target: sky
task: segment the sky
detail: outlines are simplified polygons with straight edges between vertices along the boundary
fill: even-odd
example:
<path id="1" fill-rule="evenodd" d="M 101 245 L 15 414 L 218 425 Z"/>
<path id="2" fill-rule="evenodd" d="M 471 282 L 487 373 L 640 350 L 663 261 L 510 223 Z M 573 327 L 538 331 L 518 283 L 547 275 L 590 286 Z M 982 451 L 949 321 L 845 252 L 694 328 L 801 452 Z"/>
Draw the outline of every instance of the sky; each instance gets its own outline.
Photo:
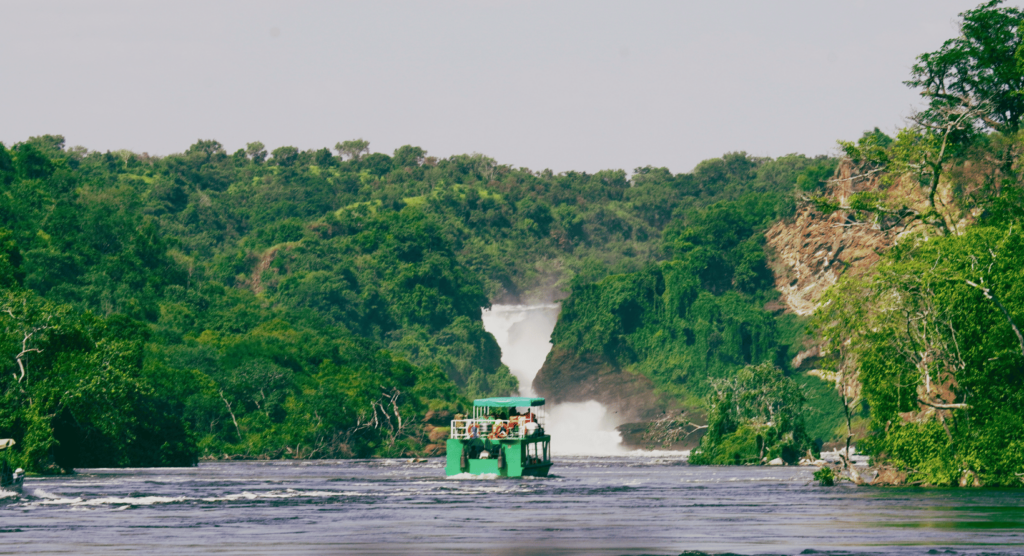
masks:
<path id="1" fill-rule="evenodd" d="M 689 172 L 699 161 L 735 151 L 774 157 L 796 152 L 811 155 L 834 153 L 837 139 L 855 139 L 872 127 L 895 131 L 921 100 L 903 84 L 917 55 L 932 51 L 957 34 L 957 14 L 978 5 L 979 0 L 632 1 L 287 1 L 61 2 L 0 0 L 0 142 L 9 145 L 43 133 L 64 135 L 68 144 L 99 151 L 126 149 L 158 156 L 181 152 L 200 139 L 216 139 L 230 152 L 261 140 L 269 150 L 288 145 L 311 150 L 358 137 L 370 141 L 370 151 L 390 154 L 403 144 L 417 145 L 437 157 L 480 152 L 505 165 L 560 172 L 664 166 L 675 172 Z"/>

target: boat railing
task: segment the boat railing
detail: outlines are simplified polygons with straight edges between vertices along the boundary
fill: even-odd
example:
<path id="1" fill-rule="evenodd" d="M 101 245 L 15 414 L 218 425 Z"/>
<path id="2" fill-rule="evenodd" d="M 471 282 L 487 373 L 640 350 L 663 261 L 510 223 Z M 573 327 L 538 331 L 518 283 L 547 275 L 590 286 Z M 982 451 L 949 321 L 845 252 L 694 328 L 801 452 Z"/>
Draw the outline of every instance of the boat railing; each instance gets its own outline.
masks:
<path id="1" fill-rule="evenodd" d="M 489 437 L 499 424 L 507 435 L 501 438 L 521 439 L 528 437 L 526 424 L 530 421 L 518 419 L 509 420 L 481 419 L 463 419 L 461 420 L 452 420 L 450 438 L 457 439 L 484 438 Z M 476 425 L 475 437 L 470 425 Z"/>

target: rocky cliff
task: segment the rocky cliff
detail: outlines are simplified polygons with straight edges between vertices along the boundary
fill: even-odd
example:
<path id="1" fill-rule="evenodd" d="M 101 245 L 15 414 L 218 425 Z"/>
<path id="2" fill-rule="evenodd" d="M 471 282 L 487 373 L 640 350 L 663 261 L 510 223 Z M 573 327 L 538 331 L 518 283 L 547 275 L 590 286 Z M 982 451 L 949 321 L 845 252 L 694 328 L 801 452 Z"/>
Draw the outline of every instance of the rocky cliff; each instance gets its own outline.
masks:
<path id="1" fill-rule="evenodd" d="M 555 346 L 549 354 L 542 368 L 534 380 L 533 386 L 537 393 L 553 403 L 599 401 L 621 422 L 647 421 L 658 418 L 669 410 L 677 408 L 678 404 L 656 391 L 650 379 L 644 376 L 630 373 L 605 357 L 593 354 L 580 354 Z"/>
<path id="2" fill-rule="evenodd" d="M 906 227 L 894 227 L 884 230 L 878 223 L 858 221 L 851 211 L 840 210 L 829 214 L 822 214 L 812 203 L 803 202 L 794 217 L 780 221 L 765 232 L 769 254 L 769 263 L 785 310 L 803 316 L 812 314 L 822 294 L 846 272 L 860 273 L 874 265 L 879 259 L 881 254 L 895 243 L 900 235 L 907 233 L 910 229 Z M 852 194 L 878 190 L 878 180 L 872 177 L 859 177 L 855 175 L 856 169 L 848 160 L 840 164 L 833 179 L 829 182 L 824 196 L 842 206 L 847 206 Z"/>

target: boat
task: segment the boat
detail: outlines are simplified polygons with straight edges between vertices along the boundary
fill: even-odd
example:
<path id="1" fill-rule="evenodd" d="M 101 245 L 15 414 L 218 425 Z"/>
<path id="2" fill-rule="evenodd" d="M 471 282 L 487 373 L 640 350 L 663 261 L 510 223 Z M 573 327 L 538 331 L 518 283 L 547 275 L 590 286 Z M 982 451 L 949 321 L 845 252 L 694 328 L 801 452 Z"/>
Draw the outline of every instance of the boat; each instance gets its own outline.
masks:
<path id="1" fill-rule="evenodd" d="M 545 431 L 544 398 L 522 397 L 494 397 L 474 400 L 472 416 L 456 415 L 452 421 L 446 447 L 446 476 L 463 474 L 482 475 L 490 474 L 504 477 L 547 476 L 552 464 L 550 457 L 550 436 Z"/>
<path id="2" fill-rule="evenodd" d="M 21 493 L 24 479 L 24 472 L 20 467 L 12 471 L 6 455 L 1 453 L 14 445 L 15 441 L 12 439 L 0 439 L 0 489 L 17 492 Z"/>

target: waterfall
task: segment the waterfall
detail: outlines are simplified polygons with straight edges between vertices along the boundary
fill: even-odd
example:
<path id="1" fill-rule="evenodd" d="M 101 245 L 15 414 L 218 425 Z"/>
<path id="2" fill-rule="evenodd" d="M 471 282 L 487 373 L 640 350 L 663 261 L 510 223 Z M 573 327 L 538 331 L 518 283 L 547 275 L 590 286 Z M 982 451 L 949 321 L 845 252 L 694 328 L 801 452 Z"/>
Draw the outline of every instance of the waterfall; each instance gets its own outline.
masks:
<path id="1" fill-rule="evenodd" d="M 560 304 L 541 304 L 537 305 L 495 305 L 489 310 L 484 310 L 482 316 L 484 328 L 494 336 L 502 351 L 502 361 L 519 381 L 521 396 L 534 396 L 533 381 L 553 346 L 550 341 L 560 309 Z M 624 453 L 620 433 L 615 429 L 619 425 L 604 406 L 595 400 L 579 403 L 566 403 L 547 406 L 547 429 L 552 436 L 552 452 L 561 455 L 610 455 Z"/>

